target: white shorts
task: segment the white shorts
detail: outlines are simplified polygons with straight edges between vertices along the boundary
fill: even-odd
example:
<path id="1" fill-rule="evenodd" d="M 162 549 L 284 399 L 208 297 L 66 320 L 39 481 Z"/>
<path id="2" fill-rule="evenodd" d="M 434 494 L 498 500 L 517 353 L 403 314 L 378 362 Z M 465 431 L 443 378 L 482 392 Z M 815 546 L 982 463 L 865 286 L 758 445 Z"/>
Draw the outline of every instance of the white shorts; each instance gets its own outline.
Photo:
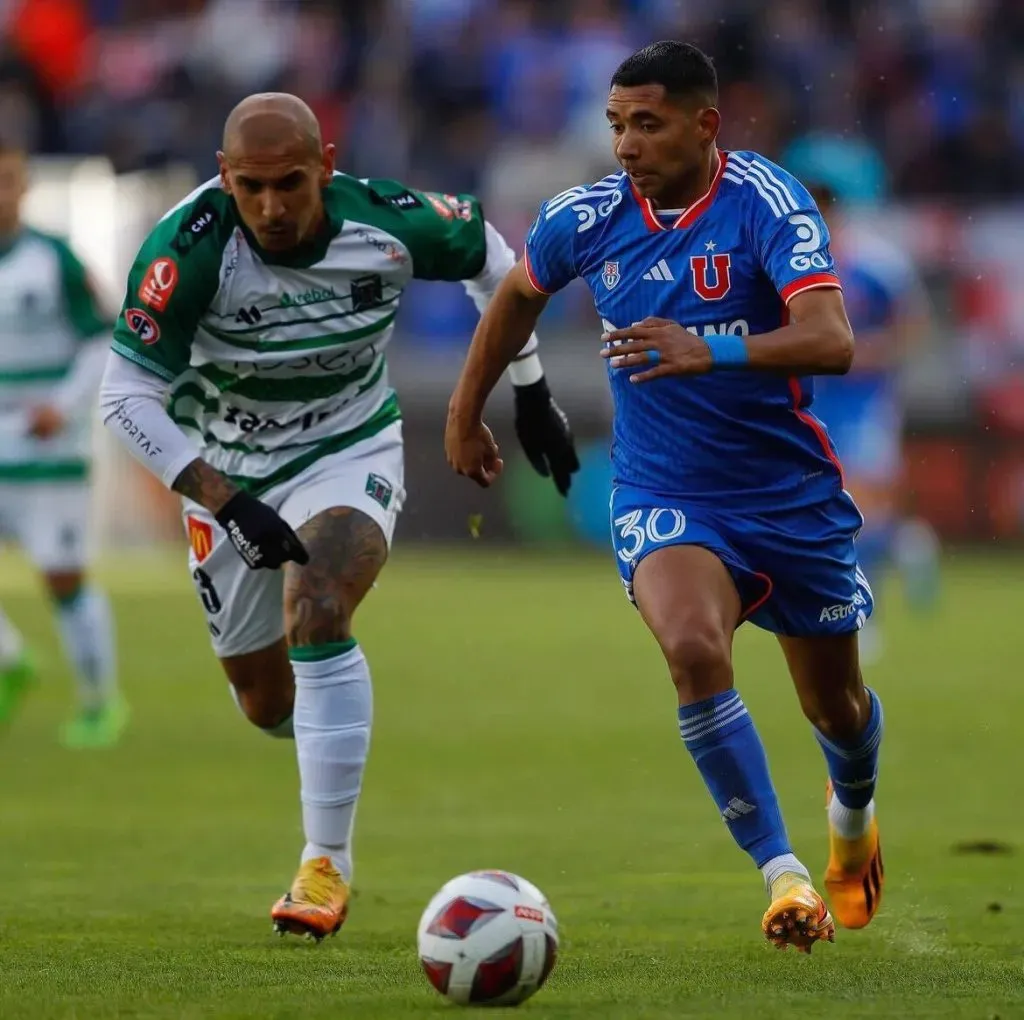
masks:
<path id="1" fill-rule="evenodd" d="M 0 482 L 0 538 L 10 539 L 21 548 L 40 571 L 48 573 L 72 572 L 82 570 L 87 560 L 88 519 L 91 500 L 90 486 L 85 482 L 77 480 L 45 482 Z"/>
<path id="2" fill-rule="evenodd" d="M 266 648 L 284 636 L 283 603 L 283 570 L 249 570 L 209 511 L 188 500 L 183 500 L 183 520 L 189 541 L 189 568 L 205 613 L 214 651 L 222 659 Z M 404 499 L 404 465 L 401 422 L 396 422 L 375 435 L 333 455 L 327 455 L 293 478 L 275 487 L 260 497 L 296 530 L 318 513 L 334 507 L 350 507 L 359 510 L 378 523 L 390 548 L 396 522 Z"/>

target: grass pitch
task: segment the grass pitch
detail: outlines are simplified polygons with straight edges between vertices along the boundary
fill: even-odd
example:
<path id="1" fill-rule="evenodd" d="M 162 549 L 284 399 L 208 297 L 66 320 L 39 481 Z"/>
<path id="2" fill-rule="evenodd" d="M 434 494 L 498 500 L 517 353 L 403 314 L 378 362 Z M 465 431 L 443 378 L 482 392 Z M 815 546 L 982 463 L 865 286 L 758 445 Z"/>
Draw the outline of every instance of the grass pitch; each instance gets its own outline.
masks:
<path id="1" fill-rule="evenodd" d="M 399 550 L 356 626 L 375 673 L 376 724 L 357 836 L 356 900 L 342 935 L 319 946 L 272 937 L 267 910 L 291 879 L 301 844 L 293 747 L 261 736 L 239 718 L 214 660 L 187 575 L 177 558 L 120 559 L 100 572 L 116 598 L 124 686 L 135 716 L 121 747 L 105 753 L 65 753 L 54 740 L 70 688 L 46 606 L 19 560 L 0 558 L 0 602 L 30 637 L 43 662 L 44 683 L 0 744 L 0 1018 L 382 1018 L 440 1015 L 449 1008 L 419 973 L 413 940 L 420 910 L 445 879 L 465 870 L 495 866 L 523 873 L 547 893 L 562 925 L 562 956 L 547 987 L 520 1011 L 535 1018 L 828 1017 L 1024 1017 L 1024 817 L 1022 811 L 1021 563 L 953 559 L 935 616 L 908 617 L 896 591 L 886 600 L 888 655 L 869 677 L 885 700 L 887 722 L 879 800 L 888 881 L 881 915 L 863 932 L 844 932 L 809 958 L 770 950 L 758 933 L 765 900 L 758 875 L 732 844 L 678 738 L 673 695 L 655 646 L 624 599 L 611 561 L 488 553 L 479 547 L 424 556 Z M 826 855 L 823 760 L 799 712 L 773 639 L 745 626 L 737 638 L 738 686 L 760 725 L 797 852 L 820 874 Z"/>

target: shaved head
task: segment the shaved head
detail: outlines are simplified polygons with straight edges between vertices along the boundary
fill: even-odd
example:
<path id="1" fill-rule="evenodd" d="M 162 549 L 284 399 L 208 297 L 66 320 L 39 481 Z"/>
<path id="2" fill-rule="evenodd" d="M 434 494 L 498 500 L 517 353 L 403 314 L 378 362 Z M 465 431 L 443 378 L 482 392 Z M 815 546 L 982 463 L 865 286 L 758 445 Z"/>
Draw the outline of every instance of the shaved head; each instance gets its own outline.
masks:
<path id="1" fill-rule="evenodd" d="M 319 123 L 311 108 L 297 96 L 286 93 L 260 93 L 244 98 L 230 113 L 225 123 L 223 138 L 223 149 L 228 158 L 253 151 L 297 147 L 304 150 L 313 158 L 318 158 L 323 150 Z"/>
<path id="2" fill-rule="evenodd" d="M 302 99 L 288 93 L 262 93 L 246 97 L 231 111 L 224 125 L 223 148 L 217 155 L 223 189 L 233 197 L 243 221 L 261 247 L 270 252 L 288 250 L 310 239 L 322 225 L 324 217 L 322 190 L 329 186 L 334 172 L 334 145 L 323 145 L 319 123 L 314 113 Z"/>

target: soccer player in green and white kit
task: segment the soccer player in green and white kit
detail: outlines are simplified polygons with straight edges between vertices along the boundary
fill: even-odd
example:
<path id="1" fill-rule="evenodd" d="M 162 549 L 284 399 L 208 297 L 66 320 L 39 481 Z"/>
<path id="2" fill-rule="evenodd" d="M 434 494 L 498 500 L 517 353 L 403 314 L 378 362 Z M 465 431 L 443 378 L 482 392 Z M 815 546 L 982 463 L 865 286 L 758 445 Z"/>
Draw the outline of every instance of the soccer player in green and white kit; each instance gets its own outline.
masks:
<path id="1" fill-rule="evenodd" d="M 323 145 L 313 112 L 295 96 L 269 93 L 245 99 L 227 119 L 219 177 L 201 186 L 161 220 L 143 245 L 131 273 L 100 396 L 104 421 L 138 458 L 183 498 L 183 519 L 191 542 L 190 567 L 217 652 L 243 714 L 268 734 L 296 739 L 306 844 L 293 886 L 270 911 L 276 930 L 321 938 L 338 930 L 347 913 L 352 870 L 351 831 L 369 745 L 372 701 L 369 667 L 350 629 L 353 614 L 385 563 L 403 498 L 402 424 L 384 355 L 403 288 L 413 278 L 460 281 L 482 309 L 515 259 L 474 198 L 424 193 L 387 180 L 358 180 L 334 171 L 334 146 Z M 578 465 L 567 421 L 551 398 L 531 339 L 510 373 L 515 389 L 517 434 L 533 465 L 565 492 Z"/>
<path id="2" fill-rule="evenodd" d="M 84 576 L 90 495 L 88 481 L 90 423 L 112 325 L 102 313 L 82 265 L 62 239 L 24 226 L 20 215 L 28 180 L 26 153 L 19 146 L 0 140 L 0 538 L 14 539 L 41 573 L 56 609 L 56 621 L 77 682 L 78 713 L 62 728 L 62 740 L 69 747 L 100 747 L 115 743 L 126 721 L 126 710 L 116 688 L 114 628 L 107 597 Z M 17 630 L 0 609 L 0 725 L 9 721 L 35 677 L 32 661 Z"/>

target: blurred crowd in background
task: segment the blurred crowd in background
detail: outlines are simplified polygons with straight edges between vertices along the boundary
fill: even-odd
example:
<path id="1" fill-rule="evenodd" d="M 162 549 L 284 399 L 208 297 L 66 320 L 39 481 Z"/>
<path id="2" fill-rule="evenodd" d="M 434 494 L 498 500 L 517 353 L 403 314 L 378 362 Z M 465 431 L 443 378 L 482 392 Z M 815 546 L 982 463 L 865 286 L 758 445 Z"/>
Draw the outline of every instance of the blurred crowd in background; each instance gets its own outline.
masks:
<path id="1" fill-rule="evenodd" d="M 343 166 L 359 174 L 397 176 L 428 187 L 481 192 L 488 199 L 526 191 L 531 202 L 561 184 L 600 175 L 610 160 L 602 107 L 610 74 L 626 54 L 657 37 L 694 40 L 714 55 L 722 80 L 727 144 L 780 155 L 792 141 L 823 132 L 843 138 L 865 169 L 865 186 L 904 196 L 1000 197 L 1020 192 L 1024 183 L 1024 5 L 1017 0 L 671 0 L 43 0 L 1 0 L 0 125 L 16 124 L 39 152 L 104 153 L 123 171 L 181 159 L 208 177 L 224 114 L 239 97 L 257 90 L 288 90 L 302 94 L 320 114 L 326 135 L 338 143 Z"/>
<path id="2" fill-rule="evenodd" d="M 571 185 L 596 180 L 615 168 L 603 109 L 611 73 L 626 55 L 654 39 L 672 37 L 695 41 L 713 56 L 720 75 L 724 148 L 753 148 L 784 165 L 825 164 L 861 221 L 886 234 L 916 262 L 932 300 L 932 325 L 904 373 L 912 430 L 933 430 L 931 451 L 907 461 L 926 473 L 935 505 L 956 514 L 948 529 L 970 531 L 973 511 L 963 493 L 985 489 L 1006 533 L 1024 531 L 1024 324 L 1024 6 L 1021 0 L 532 0 L 0 0 L 0 133 L 21 138 L 37 156 L 105 155 L 120 174 L 184 163 L 198 182 L 212 175 L 224 116 L 241 97 L 259 90 L 285 90 L 302 95 L 319 115 L 325 137 L 338 145 L 339 167 L 358 176 L 394 177 L 424 189 L 475 192 L 514 248 L 520 245 L 541 201 Z M 459 286 L 411 286 L 403 305 L 398 349 L 450 360 L 460 358 L 477 313 Z M 577 353 L 573 343 L 593 342 L 596 320 L 585 288 L 574 285 L 550 302 L 541 337 L 550 358 Z"/>

